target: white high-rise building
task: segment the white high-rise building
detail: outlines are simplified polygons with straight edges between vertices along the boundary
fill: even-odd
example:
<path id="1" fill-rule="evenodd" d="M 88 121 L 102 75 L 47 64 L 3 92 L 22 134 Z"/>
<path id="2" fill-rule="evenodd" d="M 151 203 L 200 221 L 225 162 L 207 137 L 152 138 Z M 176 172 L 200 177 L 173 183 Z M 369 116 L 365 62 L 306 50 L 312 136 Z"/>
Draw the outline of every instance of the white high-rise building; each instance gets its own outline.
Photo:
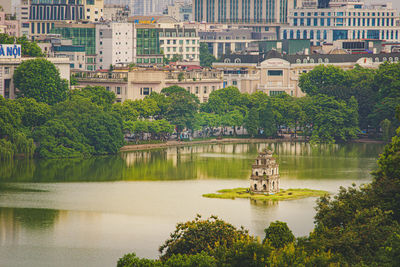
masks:
<path id="1" fill-rule="evenodd" d="M 97 67 L 100 69 L 108 69 L 110 65 L 121 64 L 130 64 L 133 60 L 133 35 L 134 23 L 121 23 L 111 22 L 113 23 L 96 24 L 96 41 Z"/>

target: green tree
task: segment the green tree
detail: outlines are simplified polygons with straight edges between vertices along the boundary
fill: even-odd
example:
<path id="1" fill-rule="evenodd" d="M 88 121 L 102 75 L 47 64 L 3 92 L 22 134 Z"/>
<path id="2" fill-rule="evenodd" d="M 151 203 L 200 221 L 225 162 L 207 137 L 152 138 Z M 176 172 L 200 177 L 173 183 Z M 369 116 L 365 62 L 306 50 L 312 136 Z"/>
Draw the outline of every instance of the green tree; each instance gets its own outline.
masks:
<path id="1" fill-rule="evenodd" d="M 176 229 L 170 236 L 170 237 L 159 249 L 160 253 L 162 253 L 162 259 L 167 259 L 175 254 L 196 254 L 202 252 L 210 252 L 215 248 L 217 244 L 223 244 L 229 249 L 237 240 L 250 238 L 247 231 L 243 229 L 238 229 L 214 216 L 206 220 L 201 219 L 198 215 L 194 220 L 177 224 Z"/>
<path id="2" fill-rule="evenodd" d="M 54 115 L 43 125 L 37 127 L 33 133 L 35 140 L 39 145 L 38 152 L 41 157 L 49 157 L 53 158 L 62 157 L 68 157 L 87 156 L 91 154 L 108 154 L 118 152 L 124 143 L 122 128 L 122 120 L 117 113 L 110 111 L 105 111 L 97 105 L 92 103 L 90 99 L 79 96 L 76 96 L 72 99 L 59 103 L 54 106 L 52 111 Z"/>
<path id="3" fill-rule="evenodd" d="M 307 99 L 304 103 L 305 104 L 304 109 L 305 113 L 312 125 L 312 132 L 311 141 L 315 143 L 333 143 L 337 140 L 342 141 L 346 141 L 356 137 L 358 130 L 358 120 L 357 103 L 354 97 L 350 98 L 349 102 L 341 101 L 325 95 L 317 95 Z"/>
<path id="4" fill-rule="evenodd" d="M 160 262 L 155 260 L 145 259 L 144 259 L 137 257 L 135 253 L 129 253 L 120 258 L 117 263 L 117 267 L 161 267 L 164 265 Z"/>
<path id="5" fill-rule="evenodd" d="M 212 63 L 217 61 L 215 57 L 209 52 L 208 47 L 206 43 L 200 43 L 200 65 L 203 67 L 212 67 Z"/>
<path id="6" fill-rule="evenodd" d="M 260 128 L 262 128 L 266 137 L 271 137 L 275 136 L 277 132 L 277 128 L 276 124 L 274 111 L 272 108 L 272 106 L 269 101 L 265 103 L 259 108 L 259 116 Z"/>
<path id="7" fill-rule="evenodd" d="M 66 81 L 60 78 L 60 74 L 54 64 L 44 59 L 35 59 L 23 61 L 17 69 L 16 69 L 13 77 L 15 86 L 18 90 L 19 96 L 33 98 L 37 101 L 46 103 L 51 105 L 65 100 L 67 96 L 68 86 Z"/>
<path id="8" fill-rule="evenodd" d="M 370 124 L 369 122 L 368 115 L 371 114 L 377 101 L 377 93 L 376 88 L 374 84 L 374 80 L 376 75 L 376 71 L 372 69 L 363 68 L 358 65 L 357 64 L 355 68 L 347 71 L 350 81 L 350 86 L 353 88 L 349 91 L 353 92 L 353 96 L 356 98 L 358 105 L 359 120 L 359 124 L 361 129 L 367 129 Z"/>
<path id="9" fill-rule="evenodd" d="M 382 130 L 382 139 L 387 142 L 391 140 L 390 139 L 392 135 L 391 122 L 387 119 L 386 119 L 382 121 L 380 125 Z"/>
<path id="10" fill-rule="evenodd" d="M 244 101 L 243 97 L 238 88 L 231 86 L 217 90 L 212 92 L 209 96 L 208 102 L 203 106 L 202 105 L 202 110 L 209 113 L 213 113 L 223 115 L 229 112 L 237 109 L 241 111 L 243 115 L 245 114 L 247 109 L 244 106 Z"/>
<path id="11" fill-rule="evenodd" d="M 179 138 L 180 133 L 186 128 L 191 129 L 195 119 L 195 114 L 197 113 L 199 106 L 199 102 L 198 98 L 194 95 L 188 92 L 183 88 L 176 86 L 173 86 L 162 89 L 162 93 L 166 95 L 166 98 L 168 102 L 168 106 L 165 115 L 167 120 L 171 122 L 175 127 Z"/>
<path id="12" fill-rule="evenodd" d="M 331 65 L 326 66 L 322 65 L 319 65 L 309 72 L 301 75 L 299 81 L 299 86 L 303 92 L 310 96 L 321 94 L 332 96 L 338 99 L 349 99 L 353 95 L 350 90 L 351 88 L 348 75 L 344 70 L 338 67 Z"/>
<path id="13" fill-rule="evenodd" d="M 244 125 L 247 130 L 248 133 L 253 137 L 258 134 L 259 120 L 259 114 L 255 107 L 249 110 L 249 111 L 245 117 L 244 120 Z"/>
<path id="14" fill-rule="evenodd" d="M 239 240 L 228 247 L 224 244 L 220 244 L 218 243 L 215 249 L 211 254 L 216 258 L 217 262 L 217 266 L 226 266 L 239 267 L 243 266 L 256 267 L 269 266 L 270 256 L 273 249 L 268 243 L 261 244 L 260 242 L 252 240 L 247 239 Z"/>
<path id="15" fill-rule="evenodd" d="M 375 87 L 378 88 L 378 95 L 379 99 L 388 98 L 400 98 L 400 63 L 390 63 L 386 62 L 381 64 L 376 72 L 374 83 Z"/>
<path id="16" fill-rule="evenodd" d="M 379 129 L 380 123 L 386 119 L 390 121 L 392 125 L 393 128 L 397 128 L 400 124 L 400 120 L 396 118 L 396 107 L 400 105 L 400 97 L 396 98 L 393 98 L 387 97 L 378 101 L 375 105 L 373 109 L 372 113 L 369 114 L 368 118 L 372 126 Z"/>
<path id="17" fill-rule="evenodd" d="M 106 90 L 104 87 L 100 86 L 87 86 L 81 89 L 76 89 L 72 91 L 71 92 L 71 97 L 78 96 L 76 95 L 86 98 L 90 99 L 91 101 L 101 107 L 105 108 L 110 109 L 112 104 L 115 102 L 116 97 L 114 93 Z"/>
<path id="18" fill-rule="evenodd" d="M 387 145 L 386 146 L 384 151 L 381 155 L 378 161 L 378 169 L 374 173 L 374 179 L 372 185 L 372 187 L 376 200 L 381 208 L 386 211 L 392 211 L 394 219 L 398 222 L 400 222 L 400 149 L 400 128 L 399 128 L 396 135 L 392 138 L 392 142 Z M 399 111 L 397 116 L 400 116 Z"/>
<path id="19" fill-rule="evenodd" d="M 268 240 L 273 247 L 276 248 L 282 248 L 288 244 L 294 242 L 295 238 L 292 232 L 289 228 L 286 223 L 278 221 L 274 221 L 276 222 L 271 222 L 269 227 L 264 230 L 265 234 L 265 237 L 263 243 L 264 243 Z"/>

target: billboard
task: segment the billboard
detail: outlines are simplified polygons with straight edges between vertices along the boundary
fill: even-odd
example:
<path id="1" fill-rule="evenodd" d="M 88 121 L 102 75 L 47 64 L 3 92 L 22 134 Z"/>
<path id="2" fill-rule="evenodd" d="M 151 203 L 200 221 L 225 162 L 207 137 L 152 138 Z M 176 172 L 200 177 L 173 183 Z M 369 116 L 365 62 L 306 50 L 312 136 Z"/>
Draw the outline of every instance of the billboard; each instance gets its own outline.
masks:
<path id="1" fill-rule="evenodd" d="M 17 44 L 0 44 L 0 59 L 3 58 L 21 58 L 21 53 L 22 53 L 21 49 L 21 45 Z"/>

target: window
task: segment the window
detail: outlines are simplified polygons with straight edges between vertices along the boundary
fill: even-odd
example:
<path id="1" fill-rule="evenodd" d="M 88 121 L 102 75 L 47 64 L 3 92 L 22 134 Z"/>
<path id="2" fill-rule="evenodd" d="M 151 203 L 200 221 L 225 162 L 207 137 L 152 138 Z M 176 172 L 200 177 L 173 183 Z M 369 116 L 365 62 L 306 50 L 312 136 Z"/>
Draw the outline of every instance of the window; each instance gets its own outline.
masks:
<path id="1" fill-rule="evenodd" d="M 268 70 L 268 76 L 283 76 L 283 70 Z"/>
<path id="2" fill-rule="evenodd" d="M 270 96 L 275 96 L 280 95 L 286 93 L 283 91 L 270 91 Z"/>
<path id="3" fill-rule="evenodd" d="M 142 88 L 142 95 L 149 95 L 150 93 L 150 88 Z"/>
<path id="4" fill-rule="evenodd" d="M 197 85 L 195 88 L 195 93 L 198 94 L 199 92 L 199 87 Z"/>
<path id="5" fill-rule="evenodd" d="M 204 86 L 203 89 L 203 93 L 206 94 L 207 92 L 207 86 Z"/>
<path id="6" fill-rule="evenodd" d="M 237 85 L 237 81 L 235 79 L 234 81 L 233 79 L 232 84 L 236 86 Z"/>
<path id="7" fill-rule="evenodd" d="M 121 94 L 121 87 L 117 87 L 117 94 Z"/>

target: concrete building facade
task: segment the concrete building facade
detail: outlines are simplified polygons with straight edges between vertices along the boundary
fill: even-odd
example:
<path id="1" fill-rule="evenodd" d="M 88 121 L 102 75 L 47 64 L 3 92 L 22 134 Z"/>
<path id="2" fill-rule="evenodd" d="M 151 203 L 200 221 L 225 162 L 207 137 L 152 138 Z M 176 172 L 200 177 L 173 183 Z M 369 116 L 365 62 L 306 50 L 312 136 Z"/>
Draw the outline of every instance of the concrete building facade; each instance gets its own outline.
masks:
<path id="1" fill-rule="evenodd" d="M 114 65 L 120 63 L 128 64 L 133 62 L 133 41 L 134 25 L 131 23 L 126 23 L 113 22 L 109 23 L 96 24 L 96 44 L 97 66 L 98 69 L 108 69 L 110 65 Z"/>
<path id="2" fill-rule="evenodd" d="M 163 28 L 160 29 L 159 34 L 160 47 L 167 59 L 171 59 L 175 55 L 181 55 L 183 61 L 200 61 L 200 39 L 198 35 L 197 30 L 193 28 L 187 28 L 176 25 L 175 27 Z"/>
<path id="3" fill-rule="evenodd" d="M 395 9 L 393 9 L 391 4 L 378 4 L 367 6 L 363 2 L 355 1 L 330 1 L 330 8 L 303 7 L 290 10 L 288 14 L 288 20 L 289 26 L 283 26 L 280 31 L 280 39 L 310 39 L 314 45 L 319 45 L 323 43 L 331 43 L 337 40 L 359 40 L 363 39 L 384 40 L 394 42 L 398 42 L 400 37 L 399 20 L 399 12 Z"/>

